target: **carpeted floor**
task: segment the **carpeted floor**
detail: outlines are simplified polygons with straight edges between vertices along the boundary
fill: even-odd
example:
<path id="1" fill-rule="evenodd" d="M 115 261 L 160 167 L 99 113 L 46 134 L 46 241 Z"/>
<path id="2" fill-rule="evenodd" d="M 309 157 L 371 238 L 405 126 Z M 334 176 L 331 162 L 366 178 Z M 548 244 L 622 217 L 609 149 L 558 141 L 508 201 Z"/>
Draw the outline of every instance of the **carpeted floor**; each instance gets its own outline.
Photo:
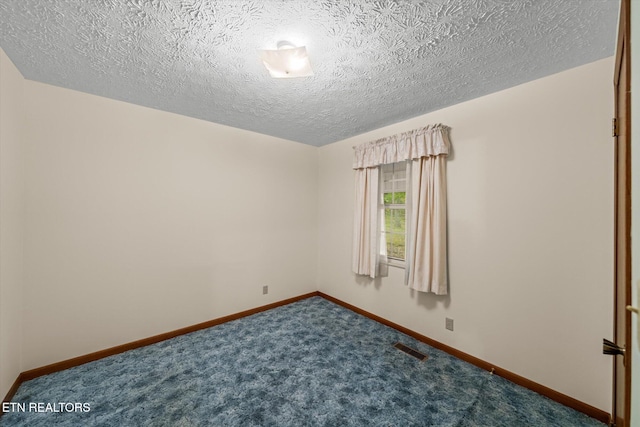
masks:
<path id="1" fill-rule="evenodd" d="M 13 401 L 25 403 L 26 412 L 9 412 L 0 418 L 0 426 L 233 426 L 519 426 L 604 426 L 597 421 L 419 342 L 396 331 L 318 297 L 296 303 L 29 381 L 22 384 Z M 53 403 L 89 403 L 90 412 L 29 412 L 29 404 Z M 397 341 L 428 354 L 430 358 L 422 362 L 392 347 Z"/>

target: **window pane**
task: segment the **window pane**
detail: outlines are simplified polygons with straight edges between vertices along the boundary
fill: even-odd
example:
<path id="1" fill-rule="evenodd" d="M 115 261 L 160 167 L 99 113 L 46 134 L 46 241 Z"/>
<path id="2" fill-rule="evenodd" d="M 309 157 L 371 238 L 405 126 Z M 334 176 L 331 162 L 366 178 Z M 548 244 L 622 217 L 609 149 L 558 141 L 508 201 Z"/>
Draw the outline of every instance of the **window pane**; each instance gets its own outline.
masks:
<path id="1" fill-rule="evenodd" d="M 398 232 L 404 232 L 404 216 L 398 209 L 394 209 L 393 222 L 393 230 L 389 230 L 391 231 Z"/>
<path id="2" fill-rule="evenodd" d="M 387 257 L 390 258 L 397 258 L 395 255 L 395 248 L 396 248 L 392 242 L 390 240 L 387 240 Z M 389 239 L 390 235 L 386 237 Z"/>
<path id="3" fill-rule="evenodd" d="M 385 229 L 386 231 L 390 231 L 392 226 L 393 218 L 392 219 L 393 210 L 391 209 L 385 209 Z"/>
<path id="4" fill-rule="evenodd" d="M 384 227 L 385 231 L 390 232 L 395 232 L 397 227 L 396 224 L 396 220 L 395 209 L 390 209 L 388 208 L 384 210 Z"/>
<path id="5" fill-rule="evenodd" d="M 405 209 L 397 209 L 385 208 L 385 231 L 393 233 L 400 233 L 404 234 L 405 222 Z"/>
<path id="6" fill-rule="evenodd" d="M 397 209 L 387 208 L 385 211 L 385 225 L 387 249 L 387 256 L 396 259 L 404 260 L 405 256 L 405 228 L 406 222 L 405 213 L 405 209 Z"/>
<path id="7" fill-rule="evenodd" d="M 385 204 L 384 215 L 384 229 L 386 241 L 387 256 L 391 259 L 404 261 L 405 257 L 405 240 L 406 212 L 404 208 L 406 201 L 407 177 L 406 166 L 405 162 L 382 166 L 382 176 L 383 182 L 382 186 L 383 202 Z"/>
<path id="8" fill-rule="evenodd" d="M 404 234 L 386 233 L 387 240 L 387 257 L 392 258 L 403 260 L 405 259 L 405 238 Z"/>
<path id="9" fill-rule="evenodd" d="M 390 228 L 387 228 L 387 231 L 392 232 L 405 234 L 405 224 L 406 223 L 405 216 L 405 209 L 392 209 Z"/>
<path id="10" fill-rule="evenodd" d="M 402 191 L 404 192 L 399 192 L 393 193 L 393 203 L 396 204 L 405 204 L 406 202 L 406 192 Z"/>
<path id="11" fill-rule="evenodd" d="M 405 234 L 402 234 L 398 236 L 400 237 L 398 244 L 398 258 L 404 260 L 405 258 Z"/>

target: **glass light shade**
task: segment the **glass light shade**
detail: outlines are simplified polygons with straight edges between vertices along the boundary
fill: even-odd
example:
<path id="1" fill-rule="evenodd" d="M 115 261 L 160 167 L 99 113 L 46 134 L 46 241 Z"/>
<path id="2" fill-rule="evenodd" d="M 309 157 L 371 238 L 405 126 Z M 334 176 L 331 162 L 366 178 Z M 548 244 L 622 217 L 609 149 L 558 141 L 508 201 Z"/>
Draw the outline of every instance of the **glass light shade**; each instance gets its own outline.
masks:
<path id="1" fill-rule="evenodd" d="M 312 76 L 313 73 L 307 52 L 306 47 L 285 48 L 276 50 L 264 50 L 260 52 L 260 56 L 265 66 L 273 78 L 291 78 Z"/>

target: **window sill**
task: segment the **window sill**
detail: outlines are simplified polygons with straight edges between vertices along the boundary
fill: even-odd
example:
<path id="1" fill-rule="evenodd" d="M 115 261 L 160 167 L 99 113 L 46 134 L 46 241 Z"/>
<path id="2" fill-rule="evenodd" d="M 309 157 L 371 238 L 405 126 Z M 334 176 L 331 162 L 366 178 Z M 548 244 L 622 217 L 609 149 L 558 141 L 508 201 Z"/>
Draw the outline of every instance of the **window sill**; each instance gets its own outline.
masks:
<path id="1" fill-rule="evenodd" d="M 403 262 L 397 262 L 389 261 L 384 263 L 382 263 L 388 266 L 403 269 L 405 269 L 405 263 Z"/>

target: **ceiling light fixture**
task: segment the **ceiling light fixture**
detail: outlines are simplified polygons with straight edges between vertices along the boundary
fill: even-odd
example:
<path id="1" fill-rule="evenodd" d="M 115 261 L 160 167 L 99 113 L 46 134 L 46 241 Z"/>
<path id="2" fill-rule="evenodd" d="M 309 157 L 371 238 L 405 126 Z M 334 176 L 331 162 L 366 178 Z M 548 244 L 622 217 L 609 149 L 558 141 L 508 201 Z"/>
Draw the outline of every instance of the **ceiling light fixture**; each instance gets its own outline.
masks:
<path id="1" fill-rule="evenodd" d="M 287 41 L 281 41 L 277 43 L 277 50 L 261 50 L 260 56 L 265 66 L 273 78 L 291 78 L 312 76 L 313 74 L 306 47 L 297 47 Z"/>

